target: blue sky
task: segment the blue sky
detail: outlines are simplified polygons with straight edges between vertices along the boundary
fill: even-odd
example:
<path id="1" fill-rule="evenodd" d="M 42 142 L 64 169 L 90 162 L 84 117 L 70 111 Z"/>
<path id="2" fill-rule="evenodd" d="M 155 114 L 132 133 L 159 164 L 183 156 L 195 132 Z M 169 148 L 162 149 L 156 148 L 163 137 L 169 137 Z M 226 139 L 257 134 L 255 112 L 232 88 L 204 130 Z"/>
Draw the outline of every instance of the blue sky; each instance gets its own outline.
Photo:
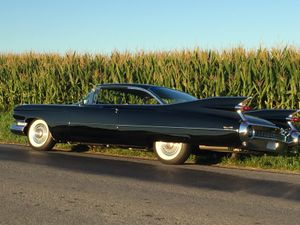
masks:
<path id="1" fill-rule="evenodd" d="M 182 49 L 189 49 L 197 47 L 207 49 L 226 49 L 239 46 L 250 48 L 256 48 L 260 46 L 269 48 L 290 45 L 300 47 L 300 0 L 180 0 L 109 0 L 105 1 L 87 0 L 0 0 L 0 52 L 55 52 L 64 53 L 70 51 L 93 53 L 109 53 L 114 50 L 134 52 L 140 50 L 148 51 Z"/>

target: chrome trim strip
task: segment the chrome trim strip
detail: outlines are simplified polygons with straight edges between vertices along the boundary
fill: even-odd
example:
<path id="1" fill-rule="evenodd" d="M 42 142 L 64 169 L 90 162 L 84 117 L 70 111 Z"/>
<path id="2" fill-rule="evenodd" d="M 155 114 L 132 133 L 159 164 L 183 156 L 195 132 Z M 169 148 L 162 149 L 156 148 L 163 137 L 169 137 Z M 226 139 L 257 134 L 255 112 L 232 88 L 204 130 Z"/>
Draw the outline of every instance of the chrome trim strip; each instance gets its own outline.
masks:
<path id="1" fill-rule="evenodd" d="M 120 127 L 143 127 L 160 128 L 165 128 L 178 129 L 182 129 L 199 130 L 210 130 L 223 131 L 227 131 L 238 132 L 238 130 L 232 129 L 227 129 L 213 128 L 209 128 L 193 127 L 183 127 L 167 126 L 160 126 L 144 125 L 136 125 L 122 124 L 117 125 Z"/>
<path id="2" fill-rule="evenodd" d="M 291 129 L 291 131 L 297 131 L 296 127 L 295 127 L 291 121 L 288 121 L 287 123 Z"/>
<path id="3" fill-rule="evenodd" d="M 138 125 L 120 124 L 107 124 L 89 123 L 70 123 L 69 126 L 86 125 L 97 125 L 95 124 L 102 126 L 115 126 L 116 128 L 123 127 L 139 127 L 139 128 L 143 127 L 160 128 L 165 128 L 178 129 L 182 129 L 199 130 L 207 130 L 224 131 L 230 131 L 238 133 L 239 132 L 238 129 L 227 129 L 215 128 L 211 128 L 193 127 L 184 127 L 166 126 L 162 126 L 144 125 Z"/>
<path id="4" fill-rule="evenodd" d="M 155 99 L 161 104 L 159 105 L 164 105 L 164 102 L 156 95 L 150 91 L 149 90 L 138 87 L 134 87 L 130 86 L 126 88 L 131 89 L 143 91 L 147 93 Z"/>
<path id="5" fill-rule="evenodd" d="M 68 125 L 71 126 L 75 126 L 80 125 L 80 126 L 84 125 L 85 126 L 94 125 L 109 126 L 117 126 L 117 124 L 106 124 L 92 123 L 80 123 L 68 122 Z"/>
<path id="6" fill-rule="evenodd" d="M 243 122 L 246 122 L 246 119 L 241 110 L 237 110 L 238 115 L 239 115 Z"/>
<path id="7" fill-rule="evenodd" d="M 127 127 L 142 127 L 161 128 L 166 128 L 177 129 L 181 129 L 200 130 L 207 130 L 226 131 L 230 131 L 238 133 L 241 133 L 240 129 L 230 129 L 226 128 L 226 129 L 217 128 L 213 128 L 195 127 L 188 127 L 170 126 L 151 125 L 139 125 L 121 124 L 107 124 L 89 123 L 71 123 L 70 126 L 79 125 L 92 125 L 94 124 L 106 126 Z M 268 126 L 263 126 L 261 125 L 248 123 L 248 125 L 264 127 L 270 128 L 279 129 L 278 127 Z M 245 124 L 244 125 L 245 127 Z"/>
<path id="8" fill-rule="evenodd" d="M 274 138 L 264 137 L 255 136 L 252 138 L 250 139 L 257 139 L 270 140 L 279 142 L 288 143 L 286 141 L 279 139 Z"/>

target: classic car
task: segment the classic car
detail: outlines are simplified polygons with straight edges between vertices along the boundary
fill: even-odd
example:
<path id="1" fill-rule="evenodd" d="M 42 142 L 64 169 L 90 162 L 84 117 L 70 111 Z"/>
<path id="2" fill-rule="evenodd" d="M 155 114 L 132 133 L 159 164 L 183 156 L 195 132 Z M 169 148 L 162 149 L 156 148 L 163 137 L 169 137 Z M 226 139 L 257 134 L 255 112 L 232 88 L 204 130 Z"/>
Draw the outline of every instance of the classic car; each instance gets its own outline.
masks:
<path id="1" fill-rule="evenodd" d="M 294 116 L 298 110 L 251 110 L 247 103 L 250 99 L 246 97 L 214 97 L 202 99 L 198 99 L 186 93 L 172 89 L 158 86 L 142 84 L 104 84 L 96 86 L 82 101 L 75 104 L 21 105 L 15 107 L 13 116 L 16 121 L 11 127 L 11 131 L 16 134 L 27 135 L 30 145 L 37 150 L 51 150 L 56 143 L 69 142 L 73 143 L 108 144 L 153 147 L 154 151 L 161 162 L 168 164 L 181 164 L 186 161 L 194 147 L 206 148 L 229 147 L 233 149 L 239 149 L 268 152 L 277 152 L 292 146 L 299 145 L 299 134 L 294 123 L 299 122 L 299 118 Z"/>

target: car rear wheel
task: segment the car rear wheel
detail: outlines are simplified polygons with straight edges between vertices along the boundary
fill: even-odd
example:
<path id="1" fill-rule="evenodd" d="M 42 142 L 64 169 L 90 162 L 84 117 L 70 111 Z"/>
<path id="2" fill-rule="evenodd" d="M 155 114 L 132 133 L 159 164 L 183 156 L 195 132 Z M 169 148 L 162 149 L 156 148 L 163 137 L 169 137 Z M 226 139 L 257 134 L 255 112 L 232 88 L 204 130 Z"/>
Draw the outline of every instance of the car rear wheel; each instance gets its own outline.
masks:
<path id="1" fill-rule="evenodd" d="M 188 144 L 184 143 L 164 142 L 160 141 L 156 141 L 155 143 L 154 141 L 154 150 L 158 158 L 162 163 L 167 164 L 183 164 L 188 158 L 190 154 L 190 147 Z"/>
<path id="2" fill-rule="evenodd" d="M 50 150 L 54 147 L 55 143 L 55 142 L 53 139 L 47 124 L 44 120 L 40 119 L 37 119 L 31 122 L 28 132 L 28 138 L 30 146 L 34 149 L 39 150 Z"/>

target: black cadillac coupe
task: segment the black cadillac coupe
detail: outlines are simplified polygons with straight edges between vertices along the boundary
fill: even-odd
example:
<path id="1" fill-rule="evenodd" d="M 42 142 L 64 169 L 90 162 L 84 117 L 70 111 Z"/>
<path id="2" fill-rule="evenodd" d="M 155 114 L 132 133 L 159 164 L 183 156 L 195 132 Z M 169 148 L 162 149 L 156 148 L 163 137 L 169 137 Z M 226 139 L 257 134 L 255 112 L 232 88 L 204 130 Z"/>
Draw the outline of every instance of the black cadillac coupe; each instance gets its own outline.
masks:
<path id="1" fill-rule="evenodd" d="M 55 143 L 74 142 L 80 143 L 128 145 L 133 146 L 152 146 L 159 160 L 167 164 L 183 164 L 189 156 L 193 146 L 200 146 L 200 148 L 216 148 L 229 147 L 235 149 L 276 152 L 294 145 L 299 145 L 299 133 L 294 126 L 294 122 L 299 122 L 299 118 L 294 116 L 297 110 L 251 110 L 247 105 L 249 98 L 245 97 L 217 97 L 198 99 L 188 94 L 172 89 L 152 85 L 138 84 L 104 84 L 98 86 L 87 95 L 85 99 L 76 104 L 68 105 L 20 105 L 15 108 L 13 116 L 17 122 L 11 126 L 11 131 L 16 134 L 27 135 L 31 147 L 38 150 L 49 150 L 54 147 Z"/>

